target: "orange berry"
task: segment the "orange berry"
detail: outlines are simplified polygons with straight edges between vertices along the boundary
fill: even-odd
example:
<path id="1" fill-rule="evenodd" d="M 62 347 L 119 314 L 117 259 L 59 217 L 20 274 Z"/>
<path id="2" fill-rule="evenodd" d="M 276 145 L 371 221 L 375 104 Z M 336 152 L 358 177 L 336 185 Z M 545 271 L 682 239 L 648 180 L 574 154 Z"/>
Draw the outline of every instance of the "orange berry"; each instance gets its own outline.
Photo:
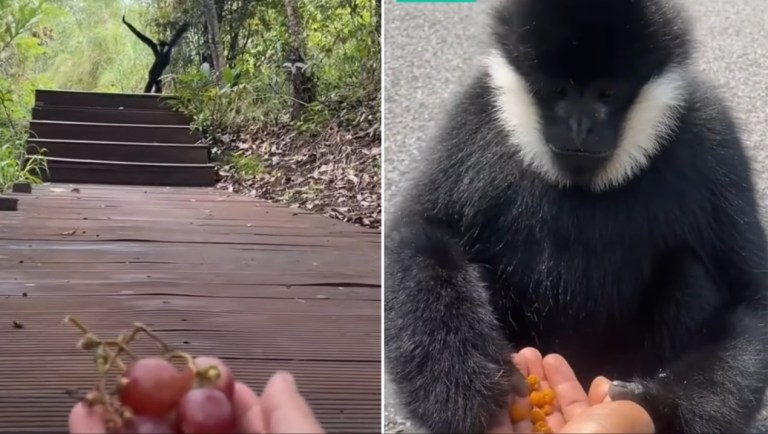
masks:
<path id="1" fill-rule="evenodd" d="M 556 397 L 556 392 L 552 389 L 548 389 L 543 391 L 545 403 L 549 405 L 553 405 L 555 401 Z"/>
<path id="2" fill-rule="evenodd" d="M 528 419 L 529 415 L 528 410 L 524 406 L 512 404 L 509 408 L 509 412 L 510 418 L 513 423 L 517 423 Z"/>
<path id="3" fill-rule="evenodd" d="M 533 430 L 537 433 L 550 433 L 554 432 L 552 430 L 547 423 L 543 421 L 544 422 L 539 422 L 535 424 Z"/>
<path id="4" fill-rule="evenodd" d="M 532 374 L 527 377 L 527 381 L 529 385 L 531 390 L 538 390 L 540 385 L 540 378 L 536 375 Z"/>
<path id="5" fill-rule="evenodd" d="M 554 413 L 554 410 L 552 405 L 545 405 L 541 407 L 541 411 L 546 415 L 550 415 Z"/>
<path id="6" fill-rule="evenodd" d="M 546 396 L 544 391 L 533 391 L 530 395 L 530 401 L 532 406 L 537 407 L 541 407 L 548 404 L 548 400 Z"/>
<path id="7" fill-rule="evenodd" d="M 530 415 L 530 419 L 534 424 L 539 422 L 546 421 L 546 415 L 542 409 L 537 408 L 533 408 L 531 411 Z"/>

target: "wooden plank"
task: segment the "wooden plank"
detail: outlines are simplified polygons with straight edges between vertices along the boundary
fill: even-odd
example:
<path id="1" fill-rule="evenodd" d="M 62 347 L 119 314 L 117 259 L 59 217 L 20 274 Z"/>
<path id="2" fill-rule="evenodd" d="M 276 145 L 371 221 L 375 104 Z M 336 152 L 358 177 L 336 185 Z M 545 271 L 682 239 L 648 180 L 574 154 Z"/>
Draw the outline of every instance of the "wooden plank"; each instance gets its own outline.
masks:
<path id="1" fill-rule="evenodd" d="M 32 120 L 30 124 L 30 138 L 93 141 L 113 141 L 117 138 L 123 142 L 146 143 L 191 144 L 195 144 L 201 141 L 200 133 L 187 126 L 169 125 L 112 124 L 52 121 L 38 121 Z"/>
<path id="2" fill-rule="evenodd" d="M 36 106 L 41 107 L 59 106 L 76 107 L 98 107 L 149 110 L 168 110 L 170 106 L 165 102 L 177 98 L 173 95 L 141 94 L 90 92 L 63 90 L 42 89 L 36 89 Z"/>
<path id="3" fill-rule="evenodd" d="M 48 174 L 42 174 L 43 180 L 55 182 L 120 184 L 125 185 L 186 186 L 211 186 L 215 184 L 216 171 L 214 165 L 198 164 L 174 164 L 138 163 L 107 161 L 98 161 L 56 158 L 48 158 Z"/>
<path id="4" fill-rule="evenodd" d="M 381 301 L 380 287 L 372 284 L 368 286 L 296 285 L 247 284 L 251 290 L 245 293 L 241 284 L 218 284 L 215 291 L 211 291 L 211 285 L 201 282 L 160 281 L 151 279 L 128 281 L 122 281 L 118 289 L 110 283 L 94 282 L 81 279 L 67 283 L 59 281 L 55 282 L 37 281 L 34 285 L 17 280 L 27 274 L 8 274 L 0 287 L 0 296 L 4 299 L 14 297 L 29 297 L 44 296 L 70 298 L 87 297 L 114 297 L 119 298 L 148 296 L 155 297 L 176 297 L 212 299 L 289 299 L 298 302 L 309 300 L 350 300 Z"/>
<path id="5" fill-rule="evenodd" d="M 84 184 L 63 185 L 43 185 L 36 189 L 30 199 L 45 198 L 23 216 L 26 221 L 17 223 L 27 228 L 46 227 L 56 224 L 79 226 L 82 220 L 87 220 L 86 224 L 109 226 L 112 222 L 122 229 L 132 224 L 157 226 L 157 233 L 165 233 L 167 228 L 194 225 L 207 230 L 237 230 L 242 227 L 254 234 L 287 234 L 306 229 L 319 230 L 335 238 L 351 236 L 365 242 L 372 242 L 378 245 L 381 231 L 349 225 L 340 221 L 295 208 L 286 211 L 284 206 L 271 202 L 258 200 L 209 188 L 170 187 L 146 189 L 116 185 Z M 138 208 L 134 204 L 140 201 L 162 212 L 147 215 L 142 207 Z M 57 213 L 56 223 L 50 223 L 50 213 Z M 87 226 L 85 230 L 94 231 L 100 226 Z M 22 231 L 19 226 L 12 231 Z M 14 220 L 9 220 L 8 225 L 14 224 Z"/>
<path id="6" fill-rule="evenodd" d="M 293 372 L 301 389 L 327 432 L 380 432 L 381 354 L 380 240 L 375 232 L 297 210 L 212 189 L 51 184 L 37 187 L 19 212 L 5 215 L 0 234 L 0 324 L 21 323 L 21 328 L 7 327 L 0 362 L 0 369 L 14 374 L 0 377 L 0 432 L 55 432 L 64 427 L 73 401 L 63 392 L 75 388 L 87 389 L 97 382 L 90 355 L 74 348 L 79 334 L 60 322 L 66 314 L 74 314 L 101 336 L 115 336 L 138 321 L 148 324 L 171 346 L 196 354 L 223 356 L 239 380 L 261 391 L 269 376 L 279 368 Z M 81 225 L 88 231 L 99 231 L 108 241 L 83 239 L 80 234 L 54 240 L 34 240 L 32 235 Z M 139 356 L 156 354 L 156 346 L 147 340 L 139 340 L 132 348 Z M 272 245 L 253 245 L 241 241 L 258 237 L 274 239 Z M 126 236 L 146 236 L 146 241 L 117 239 Z"/>
<path id="7" fill-rule="evenodd" d="M 32 119 L 37 120 L 102 123 L 121 124 L 166 125 L 190 125 L 191 119 L 181 112 L 167 110 L 145 110 L 104 107 L 95 108 L 91 107 L 45 106 L 33 107 Z"/>
<path id="8" fill-rule="evenodd" d="M 44 155 L 48 157 L 72 159 L 111 161 L 163 163 L 178 164 L 208 164 L 208 149 L 207 145 L 161 144 L 122 142 L 90 141 L 54 139 L 29 139 L 28 153 L 33 155 L 43 149 L 47 150 Z"/>

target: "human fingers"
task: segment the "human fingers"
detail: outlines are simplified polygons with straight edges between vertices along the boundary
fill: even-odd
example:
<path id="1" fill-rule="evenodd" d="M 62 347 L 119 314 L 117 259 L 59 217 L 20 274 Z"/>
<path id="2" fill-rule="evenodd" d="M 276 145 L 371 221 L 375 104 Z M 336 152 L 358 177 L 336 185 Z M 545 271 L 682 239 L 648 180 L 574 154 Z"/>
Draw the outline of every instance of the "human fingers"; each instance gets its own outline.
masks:
<path id="1" fill-rule="evenodd" d="M 609 395 L 608 397 L 608 392 L 611 382 L 606 377 L 600 376 L 595 378 L 591 384 L 588 394 L 590 406 L 605 402 L 611 402 Z"/>
<path id="2" fill-rule="evenodd" d="M 74 406 L 69 415 L 68 423 L 69 427 L 69 432 L 73 434 L 101 434 L 106 433 L 106 428 L 104 422 L 104 415 L 102 407 L 89 407 L 83 403 L 79 403 Z"/>
<path id="3" fill-rule="evenodd" d="M 513 423 L 509 409 L 504 409 L 490 425 L 487 433 L 501 433 L 520 432 L 519 423 Z M 528 351 L 524 350 L 513 355 L 513 363 L 523 377 L 527 378 L 529 370 L 529 362 L 527 357 Z M 529 409 L 529 404 L 527 399 L 517 396 L 514 392 L 509 395 L 511 408 L 528 413 Z M 518 429 L 514 428 L 518 424 Z"/>
<path id="4" fill-rule="evenodd" d="M 559 432 L 570 433 L 588 433 L 592 434 L 607 433 L 624 433 L 631 434 L 654 433 L 654 425 L 648 413 L 639 405 L 629 401 L 612 401 L 593 406 L 584 411 L 566 424 Z"/>
<path id="5" fill-rule="evenodd" d="M 543 379 L 542 357 L 541 353 L 536 349 L 531 347 L 527 347 L 519 351 L 515 356 L 515 363 L 521 368 L 521 372 L 526 378 L 530 375 L 536 375 Z M 531 408 L 529 397 L 521 397 L 513 396 L 513 406 L 529 415 Z M 521 421 L 512 423 L 513 432 L 531 432 L 533 426 L 528 416 Z"/>
<path id="6" fill-rule="evenodd" d="M 311 409 L 299 392 L 296 386 L 292 375 L 286 372 L 277 372 L 269 380 L 261 397 L 261 406 L 263 410 L 265 432 L 274 433 L 296 433 L 320 434 L 325 433 L 316 420 Z"/>
<path id="7" fill-rule="evenodd" d="M 263 413 L 259 398 L 254 391 L 244 384 L 240 382 L 236 382 L 234 391 L 233 402 L 240 432 L 250 434 L 256 434 L 265 433 Z"/>
<path id="8" fill-rule="evenodd" d="M 536 375 L 540 378 L 544 378 L 544 372 L 542 364 L 543 357 L 539 350 L 531 347 L 526 347 L 515 355 L 521 359 L 521 363 L 525 365 L 526 369 L 525 376 Z"/>
<path id="9" fill-rule="evenodd" d="M 549 354 L 543 360 L 542 365 L 548 382 L 550 387 L 555 390 L 558 406 L 560 411 L 553 414 L 549 425 L 556 430 L 564 425 L 569 421 L 589 407 L 588 396 L 586 392 L 578 380 L 573 370 L 564 358 L 557 354 Z"/>

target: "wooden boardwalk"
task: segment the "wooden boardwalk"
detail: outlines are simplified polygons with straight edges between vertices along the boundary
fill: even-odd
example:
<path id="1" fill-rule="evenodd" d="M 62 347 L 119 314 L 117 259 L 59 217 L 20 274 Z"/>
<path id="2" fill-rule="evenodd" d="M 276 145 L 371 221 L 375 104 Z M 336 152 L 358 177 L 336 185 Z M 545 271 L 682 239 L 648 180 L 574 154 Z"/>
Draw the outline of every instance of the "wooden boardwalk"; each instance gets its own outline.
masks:
<path id="1" fill-rule="evenodd" d="M 0 327 L 4 327 L 0 357 L 0 432 L 63 432 L 72 402 L 65 390 L 91 387 L 96 379 L 91 356 L 74 348 L 80 335 L 60 322 L 68 313 L 76 316 L 101 336 L 114 336 L 137 321 L 146 323 L 171 345 L 192 353 L 222 356 L 233 368 L 236 377 L 260 391 L 271 373 L 278 369 L 291 371 L 327 432 L 380 432 L 380 233 L 301 211 L 212 189 L 53 184 L 36 187 L 32 195 L 20 195 L 19 212 L 0 212 Z M 152 346 L 138 347 L 139 353 Z"/>

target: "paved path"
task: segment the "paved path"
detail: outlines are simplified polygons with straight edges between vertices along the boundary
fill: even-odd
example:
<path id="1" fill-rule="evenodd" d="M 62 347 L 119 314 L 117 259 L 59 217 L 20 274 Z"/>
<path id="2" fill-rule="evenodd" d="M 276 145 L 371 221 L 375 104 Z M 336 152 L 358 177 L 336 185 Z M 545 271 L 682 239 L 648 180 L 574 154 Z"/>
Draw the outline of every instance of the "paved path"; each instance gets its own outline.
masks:
<path id="1" fill-rule="evenodd" d="M 79 337 L 71 327 L 60 324 L 65 315 L 74 314 L 103 337 L 114 337 L 137 321 L 146 323 L 171 345 L 193 354 L 221 355 L 231 366 L 236 377 L 260 391 L 275 369 L 291 370 L 327 432 L 378 432 L 380 428 L 380 233 L 305 212 L 212 189 L 83 185 L 74 193 L 69 185 L 36 186 L 32 196 L 20 196 L 19 211 L 0 213 L 0 327 L 4 327 L 0 374 L 0 432 L 53 432 L 65 429 L 68 412 L 73 403 L 64 390 L 91 387 L 96 381 L 90 355 L 74 349 Z M 139 355 L 153 348 L 139 344 Z"/>
<path id="2" fill-rule="evenodd" d="M 486 40 L 484 15 L 494 2 L 490 0 L 480 0 L 474 4 L 397 4 L 392 0 L 385 0 L 384 43 L 384 99 L 385 193 L 387 202 L 397 190 L 410 162 L 418 159 L 420 145 L 429 138 L 441 116 L 441 111 L 458 85 L 464 82 L 476 64 L 476 55 Z M 699 46 L 699 64 L 704 73 L 725 92 L 743 126 L 745 138 L 753 156 L 757 182 L 764 196 L 768 185 L 768 146 L 768 24 L 768 3 L 764 0 L 744 0 L 733 2 L 714 0 L 684 0 L 695 25 Z M 387 430 L 405 429 L 388 404 L 387 411 Z"/>

